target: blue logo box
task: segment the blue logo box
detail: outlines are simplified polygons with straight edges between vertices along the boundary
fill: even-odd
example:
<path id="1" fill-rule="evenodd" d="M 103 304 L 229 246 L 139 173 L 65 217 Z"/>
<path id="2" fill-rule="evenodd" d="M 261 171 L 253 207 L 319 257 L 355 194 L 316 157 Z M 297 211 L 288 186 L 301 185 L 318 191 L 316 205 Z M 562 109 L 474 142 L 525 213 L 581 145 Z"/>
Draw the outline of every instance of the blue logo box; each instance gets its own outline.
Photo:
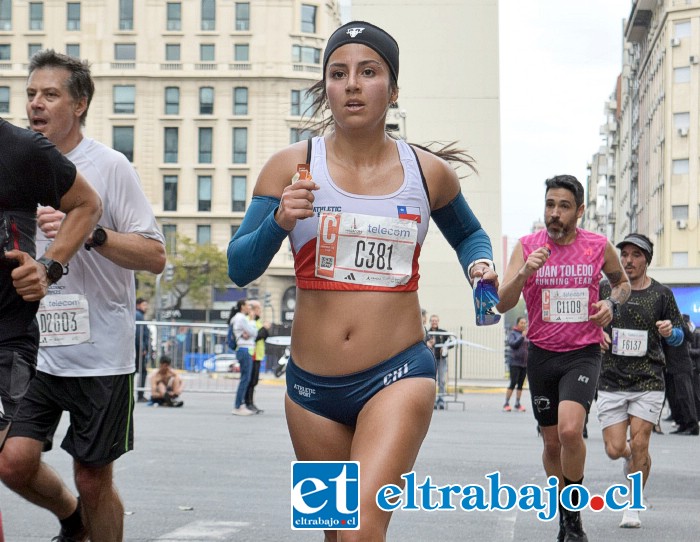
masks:
<path id="1" fill-rule="evenodd" d="M 360 469 L 359 462 L 306 462 L 299 461 L 291 463 L 291 530 L 357 530 L 360 526 L 360 508 L 359 504 L 360 486 Z"/>

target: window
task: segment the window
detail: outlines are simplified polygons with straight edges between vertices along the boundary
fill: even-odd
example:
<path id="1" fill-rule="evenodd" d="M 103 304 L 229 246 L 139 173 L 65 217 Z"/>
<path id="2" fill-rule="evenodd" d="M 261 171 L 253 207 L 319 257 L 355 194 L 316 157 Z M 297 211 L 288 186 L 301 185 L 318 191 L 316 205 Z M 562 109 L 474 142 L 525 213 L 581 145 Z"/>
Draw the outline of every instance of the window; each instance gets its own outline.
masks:
<path id="1" fill-rule="evenodd" d="M 167 2 L 167 30 L 172 31 L 177 31 L 181 30 L 181 2 Z"/>
<path id="2" fill-rule="evenodd" d="M 199 128 L 199 133 L 198 137 L 199 147 L 198 159 L 199 163 L 212 163 L 213 134 L 213 129 L 209 126 L 204 128 Z"/>
<path id="3" fill-rule="evenodd" d="M 672 174 L 689 174 L 689 159 L 679 159 L 672 161 Z"/>
<path id="4" fill-rule="evenodd" d="M 303 116 L 309 109 L 312 105 L 313 101 L 313 97 L 307 90 L 291 90 L 291 107 L 290 114 L 293 116 Z"/>
<path id="5" fill-rule="evenodd" d="M 12 30 L 12 0 L 0 0 L 0 30 Z"/>
<path id="6" fill-rule="evenodd" d="M 114 50 L 115 52 L 115 60 L 120 61 L 136 61 L 136 43 L 117 43 Z"/>
<path id="7" fill-rule="evenodd" d="M 233 128 L 233 163 L 238 164 L 242 164 L 247 163 L 247 128 Z"/>
<path id="8" fill-rule="evenodd" d="M 247 2 L 237 2 L 235 5 L 235 30 L 240 31 L 245 31 L 250 29 L 250 4 Z"/>
<path id="9" fill-rule="evenodd" d="M 163 178 L 163 211 L 177 211 L 178 175 L 165 175 Z"/>
<path id="10" fill-rule="evenodd" d="M 179 113 L 180 90 L 179 87 L 165 87 L 165 109 L 164 113 L 167 115 L 178 115 Z"/>
<path id="11" fill-rule="evenodd" d="M 672 220 L 688 220 L 689 210 L 689 205 L 672 205 Z"/>
<path id="12" fill-rule="evenodd" d="M 201 19 L 201 30 L 215 30 L 216 26 L 216 5 L 215 0 L 202 0 L 201 5 L 202 14 Z"/>
<path id="13" fill-rule="evenodd" d="M 688 252 L 672 252 L 672 268 L 684 268 L 688 267 Z"/>
<path id="14" fill-rule="evenodd" d="M 686 67 L 682 67 L 674 68 L 673 72 L 674 76 L 674 83 L 688 83 L 690 80 L 690 66 Z"/>
<path id="15" fill-rule="evenodd" d="M 310 5 L 302 4 L 301 9 L 301 31 L 305 33 L 316 33 L 316 17 L 317 7 Z"/>
<path id="16" fill-rule="evenodd" d="M 214 110 L 214 87 L 200 87 L 199 92 L 199 113 L 202 115 L 209 115 L 213 114 Z"/>
<path id="17" fill-rule="evenodd" d="M 198 211 L 205 212 L 211 211 L 212 191 L 212 177 L 207 175 L 208 176 L 198 176 Z"/>
<path id="18" fill-rule="evenodd" d="M 29 44 L 28 45 L 28 59 L 31 59 L 34 54 L 42 49 L 42 44 L 31 43 Z"/>
<path id="19" fill-rule="evenodd" d="M 29 30 L 43 30 L 44 23 L 43 19 L 44 19 L 43 11 L 44 13 L 44 7 L 43 2 L 29 2 Z"/>
<path id="20" fill-rule="evenodd" d="M 314 136 L 314 132 L 310 130 L 301 129 L 295 128 L 290 129 L 290 144 L 298 142 L 304 140 L 308 140 Z"/>
<path id="21" fill-rule="evenodd" d="M 246 194 L 246 176 L 231 176 L 231 195 L 232 199 L 231 212 L 245 212 Z"/>
<path id="22" fill-rule="evenodd" d="M 237 232 L 240 228 L 240 225 L 231 225 L 230 228 L 230 238 L 233 238 Z"/>
<path id="23" fill-rule="evenodd" d="M 234 44 L 234 60 L 240 62 L 249 62 L 249 44 Z"/>
<path id="24" fill-rule="evenodd" d="M 66 55 L 76 58 L 80 59 L 80 44 L 66 44 Z"/>
<path id="25" fill-rule="evenodd" d="M 197 244 L 202 245 L 206 245 L 211 243 L 211 225 L 197 225 Z"/>
<path id="26" fill-rule="evenodd" d="M 172 255 L 176 254 L 177 248 L 177 225 L 173 224 L 162 224 L 162 232 L 165 240 L 167 253 Z"/>
<path id="27" fill-rule="evenodd" d="M 11 45 L 9 44 L 0 44 L 0 61 L 10 61 L 11 59 Z"/>
<path id="28" fill-rule="evenodd" d="M 181 46 L 178 44 L 165 44 L 165 56 L 166 61 L 171 62 L 179 62 L 181 59 Z"/>
<path id="29" fill-rule="evenodd" d="M 673 37 L 678 38 L 683 38 L 691 36 L 691 25 L 690 21 L 682 21 L 674 23 L 674 28 Z"/>
<path id="30" fill-rule="evenodd" d="M 682 128 L 688 129 L 690 124 L 690 116 L 689 112 L 682 112 L 680 113 L 674 113 L 673 118 L 673 127 L 676 129 L 684 129 Z"/>
<path id="31" fill-rule="evenodd" d="M 134 144 L 134 126 L 115 126 L 113 129 L 113 148 L 118 151 L 124 154 L 130 162 L 133 162 Z"/>
<path id="32" fill-rule="evenodd" d="M 234 99 L 233 108 L 233 115 L 248 115 L 248 87 L 235 87 L 233 94 Z"/>
<path id="33" fill-rule="evenodd" d="M 215 44 L 200 44 L 200 62 L 213 62 L 215 59 Z"/>
<path id="34" fill-rule="evenodd" d="M 9 113 L 10 107 L 10 88 L 7 86 L 0 86 L 0 113 Z"/>
<path id="35" fill-rule="evenodd" d="M 134 114 L 135 110 L 135 85 L 115 85 L 113 88 L 113 102 L 114 100 L 113 111 L 116 114 Z"/>
<path id="36" fill-rule="evenodd" d="M 178 163 L 178 127 L 166 127 L 164 130 L 164 163 Z"/>
<path id="37" fill-rule="evenodd" d="M 311 64 L 320 64 L 321 54 L 321 49 L 307 46 L 292 45 L 292 61 Z"/>
<path id="38" fill-rule="evenodd" d="M 70 31 L 75 31 L 80 30 L 81 4 L 78 2 L 67 2 L 67 24 L 66 29 Z"/>
<path id="39" fill-rule="evenodd" d="M 119 0 L 119 30 L 133 30 L 133 0 Z"/>

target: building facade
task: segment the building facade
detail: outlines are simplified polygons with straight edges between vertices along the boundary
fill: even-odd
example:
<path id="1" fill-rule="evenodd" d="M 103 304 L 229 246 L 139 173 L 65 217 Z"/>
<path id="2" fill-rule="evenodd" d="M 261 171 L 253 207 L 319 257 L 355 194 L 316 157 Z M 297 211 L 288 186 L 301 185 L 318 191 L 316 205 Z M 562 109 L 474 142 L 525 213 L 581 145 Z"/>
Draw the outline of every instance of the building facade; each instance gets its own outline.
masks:
<path id="1" fill-rule="evenodd" d="M 599 152 L 592 159 L 588 183 L 588 209 L 585 226 L 605 233 L 615 242 L 631 232 L 646 234 L 655 244 L 650 275 L 673 287 L 683 311 L 688 313 L 696 324 L 700 324 L 700 193 L 699 189 L 700 159 L 700 0 L 635 0 L 624 28 L 622 70 L 610 103 L 615 102 L 615 115 L 610 114 L 600 132 L 606 136 Z"/>
<path id="2" fill-rule="evenodd" d="M 168 240 L 168 250 L 176 250 L 174 239 L 176 232 L 202 244 L 213 243 L 223 250 L 241 222 L 259 172 L 268 157 L 285 145 L 309 137 L 305 114 L 309 101 L 304 91 L 321 77 L 323 48 L 328 35 L 341 23 L 337 2 L 322 0 L 188 0 L 170 1 L 136 0 L 67 1 L 49 0 L 38 1 L 0 0 L 0 116 L 15 124 L 26 125 L 25 87 L 29 57 L 39 49 L 50 48 L 90 61 L 96 89 L 84 132 L 124 153 L 138 170 L 144 191 Z M 269 273 L 251 286 L 261 294 L 268 291 L 277 304 L 294 284 L 292 258 L 286 246 L 274 260 Z"/>

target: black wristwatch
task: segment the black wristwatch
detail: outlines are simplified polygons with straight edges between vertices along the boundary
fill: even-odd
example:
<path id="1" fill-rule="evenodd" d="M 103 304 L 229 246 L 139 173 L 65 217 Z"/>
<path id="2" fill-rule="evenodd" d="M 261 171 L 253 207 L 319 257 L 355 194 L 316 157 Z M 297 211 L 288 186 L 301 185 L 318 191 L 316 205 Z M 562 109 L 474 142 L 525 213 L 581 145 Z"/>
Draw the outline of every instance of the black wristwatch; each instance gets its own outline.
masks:
<path id="1" fill-rule="evenodd" d="M 86 242 L 84 246 L 86 250 L 90 250 L 93 246 L 101 246 L 105 244 L 107 240 L 107 232 L 103 227 L 98 224 L 95 228 L 92 234 L 92 242 Z"/>
<path id="2" fill-rule="evenodd" d="M 42 257 L 37 260 L 37 262 L 41 263 L 46 269 L 47 278 L 49 282 L 49 285 L 53 284 L 57 282 L 61 279 L 64 274 L 67 274 L 67 269 L 60 262 L 42 256 Z"/>
<path id="3" fill-rule="evenodd" d="M 611 298 L 607 298 L 606 301 L 609 301 L 611 304 L 613 317 L 617 316 L 619 312 L 619 310 L 620 302 Z"/>

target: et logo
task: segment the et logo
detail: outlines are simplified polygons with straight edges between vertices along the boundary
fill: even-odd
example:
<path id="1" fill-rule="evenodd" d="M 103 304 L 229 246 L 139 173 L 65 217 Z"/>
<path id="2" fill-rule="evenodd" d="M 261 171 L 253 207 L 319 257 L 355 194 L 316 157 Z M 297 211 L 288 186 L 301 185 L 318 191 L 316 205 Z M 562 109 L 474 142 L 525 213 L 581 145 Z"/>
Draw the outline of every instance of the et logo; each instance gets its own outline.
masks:
<path id="1" fill-rule="evenodd" d="M 298 461 L 291 464 L 291 530 L 356 530 L 360 528 L 359 507 L 360 481 L 359 462 L 302 462 Z"/>

